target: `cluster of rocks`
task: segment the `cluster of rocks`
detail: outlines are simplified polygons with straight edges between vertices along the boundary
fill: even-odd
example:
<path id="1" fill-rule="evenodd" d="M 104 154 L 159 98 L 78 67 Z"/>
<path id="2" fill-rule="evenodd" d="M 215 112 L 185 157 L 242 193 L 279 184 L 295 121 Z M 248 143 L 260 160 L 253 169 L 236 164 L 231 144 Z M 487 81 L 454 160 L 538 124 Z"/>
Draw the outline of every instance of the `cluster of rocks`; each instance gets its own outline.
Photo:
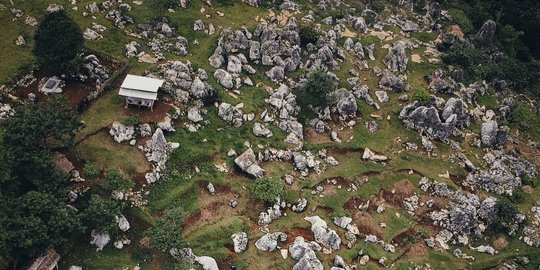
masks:
<path id="1" fill-rule="evenodd" d="M 264 100 L 271 105 L 277 115 L 278 119 L 266 111 L 261 114 L 261 119 L 265 122 L 276 122 L 279 128 L 284 131 L 289 132 L 289 134 L 285 140 L 285 142 L 293 144 L 298 144 L 304 139 L 303 130 L 303 125 L 299 123 L 296 117 L 301 109 L 296 102 L 296 96 L 292 93 L 287 85 L 281 84 L 278 88 L 271 91 L 269 98 Z"/>
<path id="2" fill-rule="evenodd" d="M 470 123 L 470 116 L 469 116 L 466 103 L 462 99 L 456 98 L 450 98 L 447 102 L 440 98 L 436 98 L 435 103 L 436 104 L 420 105 L 418 101 L 415 101 L 405 106 L 402 110 L 399 115 L 406 127 L 417 131 L 431 139 L 436 139 L 445 143 L 451 135 L 457 135 L 461 134 L 457 128 L 468 127 Z M 441 111 L 437 108 L 441 108 Z"/>
<path id="3" fill-rule="evenodd" d="M 220 71 L 221 76 L 234 78 L 238 89 L 242 80 L 238 77 L 241 72 L 251 75 L 255 73 L 255 69 L 248 63 L 248 57 L 238 51 L 245 50 L 249 50 L 249 60 L 256 64 L 261 64 L 265 66 L 274 66 L 265 73 L 271 79 L 275 81 L 281 81 L 285 79 L 285 72 L 293 72 L 300 66 L 301 62 L 300 55 L 301 51 L 300 46 L 299 28 L 295 18 L 291 17 L 284 29 L 279 28 L 272 24 L 270 26 L 267 22 L 263 22 L 251 33 L 245 26 L 240 30 L 223 29 L 218 40 L 218 46 L 210 57 L 209 64 Z M 227 89 L 232 89 L 233 86 L 227 78 L 226 83 L 219 83 Z M 227 71 L 220 69 L 226 63 Z"/>
<path id="4" fill-rule="evenodd" d="M 280 218 L 283 214 L 281 210 L 282 206 L 282 204 L 280 198 L 278 198 L 280 197 L 276 198 L 276 201 L 273 206 L 269 207 L 266 211 L 261 212 L 259 215 L 258 224 L 261 225 L 266 225 L 270 224 L 273 220 Z M 283 206 L 285 206 L 285 202 L 283 202 Z"/>
<path id="5" fill-rule="evenodd" d="M 126 25 L 134 23 L 133 19 L 129 16 L 127 15 L 132 9 L 130 5 L 126 3 L 122 3 L 118 5 L 115 9 L 110 9 L 113 7 L 110 7 L 104 3 L 102 5 L 104 9 L 104 10 L 108 10 L 107 14 L 106 14 L 105 18 L 113 22 L 116 27 L 123 29 Z M 108 7 L 110 8 L 105 8 Z"/>
<path id="6" fill-rule="evenodd" d="M 533 178 L 537 176 L 537 171 L 535 166 L 528 161 L 515 156 L 504 154 L 500 151 L 497 150 L 486 153 L 483 158 L 489 169 L 480 169 L 470 172 L 467 176 L 463 184 L 472 187 L 499 194 L 504 194 L 511 195 L 515 189 L 521 186 L 521 180 L 525 177 Z"/>
<path id="7" fill-rule="evenodd" d="M 292 244 L 289 246 L 288 251 L 293 259 L 297 261 L 297 262 L 293 267 L 294 270 L 302 270 L 307 269 L 318 270 L 322 270 L 325 268 L 317 257 L 315 251 L 319 251 L 323 248 L 316 242 L 312 241 L 307 243 L 302 236 L 297 236 Z"/>
<path id="8" fill-rule="evenodd" d="M 90 28 L 86 28 L 84 32 L 83 33 L 83 38 L 87 40 L 99 40 L 103 38 L 103 35 L 100 33 L 102 33 L 108 29 L 104 26 L 96 23 L 92 23 L 92 27 Z"/>
<path id="9" fill-rule="evenodd" d="M 105 82 L 106 81 L 110 78 L 111 72 L 108 68 L 101 63 L 97 56 L 93 55 L 94 54 L 89 54 L 83 58 L 83 62 L 82 67 L 84 69 L 86 74 L 88 74 L 88 77 L 94 79 L 99 80 L 100 83 L 95 83 L 97 84 L 101 84 L 101 82 Z M 85 77 L 81 77 L 82 81 L 83 80 L 87 79 Z"/>
<path id="10" fill-rule="evenodd" d="M 311 223 L 311 231 L 313 232 L 315 241 L 320 244 L 327 252 L 331 252 L 339 250 L 341 243 L 341 239 L 335 230 L 329 229 L 326 222 L 318 216 L 312 216 L 310 217 L 306 217 L 303 219 Z"/>
<path id="11" fill-rule="evenodd" d="M 540 200 L 535 203 L 535 204 L 531 209 L 532 216 L 530 221 L 523 229 L 523 236 L 519 238 L 528 245 L 535 247 L 540 247 Z"/>
<path id="12" fill-rule="evenodd" d="M 215 94 L 214 88 L 208 83 L 208 76 L 205 70 L 198 68 L 200 69 L 195 70 L 190 62 L 184 63 L 180 61 L 169 61 L 160 65 L 159 64 L 160 75 L 164 78 L 165 82 L 162 88 L 173 97 L 175 101 L 184 104 L 189 102 L 189 100 L 205 100 L 211 97 Z"/>
<path id="13" fill-rule="evenodd" d="M 123 215 L 115 216 L 115 221 L 121 233 L 117 237 L 116 236 L 117 240 L 112 244 L 118 249 L 122 249 L 126 245 L 128 245 L 132 242 L 126 236 L 122 234 L 123 232 L 127 232 L 130 228 L 130 225 L 127 219 Z M 110 234 L 107 232 L 102 232 L 98 230 L 91 230 L 91 239 L 90 244 L 95 245 L 96 247 L 96 251 L 100 251 L 110 242 L 111 238 Z"/>
<path id="14" fill-rule="evenodd" d="M 241 126 L 244 119 L 244 117 L 247 121 L 247 114 L 245 118 L 242 110 L 244 105 L 241 103 L 234 105 L 224 102 L 218 106 L 218 115 L 221 119 L 235 127 L 239 127 Z"/>

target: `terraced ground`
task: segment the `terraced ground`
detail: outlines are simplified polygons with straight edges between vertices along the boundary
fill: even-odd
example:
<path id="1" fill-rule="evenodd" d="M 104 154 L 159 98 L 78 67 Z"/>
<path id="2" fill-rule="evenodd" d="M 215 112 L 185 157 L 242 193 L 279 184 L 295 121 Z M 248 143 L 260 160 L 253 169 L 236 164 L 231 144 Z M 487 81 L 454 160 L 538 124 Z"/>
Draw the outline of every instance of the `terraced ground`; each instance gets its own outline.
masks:
<path id="1" fill-rule="evenodd" d="M 155 112 L 123 108 L 123 100 L 114 89 L 101 96 L 79 115 L 87 125 L 77 136 L 77 144 L 67 155 L 77 159 L 78 163 L 95 162 L 103 169 L 113 167 L 119 169 L 136 182 L 135 193 L 140 193 L 141 206 L 128 208 L 125 214 L 132 227 L 127 234 L 132 243 L 120 251 L 110 244 L 98 253 L 87 238 L 81 239 L 62 256 L 60 268 L 67 269 L 74 264 L 87 269 L 132 269 L 137 266 L 143 269 L 174 269 L 176 262 L 169 254 L 157 252 L 149 247 L 145 231 L 169 209 L 182 208 L 184 213 L 182 236 L 195 254 L 213 257 L 222 269 L 291 269 L 297 262 L 291 258 L 283 259 L 279 252 L 267 252 L 257 249 L 254 244 L 266 231 L 287 233 L 287 241 L 278 245 L 286 249 L 298 235 L 314 241 L 310 225 L 303 217 L 318 215 L 342 237 L 342 248 L 329 254 L 317 251 L 317 256 L 328 270 L 333 264 L 335 255 L 339 255 L 349 264 L 359 264 L 360 253 L 370 255 L 365 269 L 380 269 L 379 258 L 386 257 L 386 265 L 396 269 L 491 269 L 507 261 L 527 256 L 531 262 L 524 269 L 540 265 L 539 249 L 527 246 L 517 235 L 511 236 L 496 230 L 489 230 L 481 237 L 471 236 L 469 246 L 495 243 L 501 236 L 507 244 L 497 247 L 499 253 L 494 256 L 473 251 L 461 245 L 463 251 L 475 257 L 474 261 L 454 257 L 452 252 L 458 245 L 446 250 L 428 247 L 424 240 L 437 234 L 440 230 L 430 219 L 427 207 L 419 207 L 413 216 L 404 208 L 403 200 L 417 194 L 422 202 L 434 199 L 434 209 L 443 209 L 448 203 L 448 199 L 432 196 L 419 188 L 421 177 L 447 184 L 450 190 L 465 188 L 461 185 L 468 172 L 453 157 L 458 151 L 443 143 L 433 141 L 435 149 L 432 155 L 421 149 L 409 151 L 403 146 L 408 142 L 422 145 L 422 137 L 415 131 L 406 129 L 398 115 L 406 103 L 398 99 L 403 93 L 388 92 L 390 101 L 377 110 L 358 99 L 356 126 L 346 127 L 335 118 L 328 123 L 343 142 L 339 143 L 332 140 L 329 133 L 317 133 L 308 123 L 304 123 L 304 142 L 300 149 L 316 154 L 323 149 L 340 163 L 336 166 L 324 164 L 322 173 L 301 174 L 291 161 L 272 161 L 260 162 L 267 176 L 278 179 L 294 175 L 293 185 L 285 185 L 282 200 L 294 205 L 301 197 L 308 200 L 306 211 L 298 213 L 285 208 L 286 215 L 265 226 L 257 224 L 259 214 L 269 206 L 254 197 L 247 188 L 253 180 L 237 168 L 228 153 L 231 148 L 239 154 L 247 150 L 246 141 L 258 152 L 265 148 L 285 149 L 293 146 L 284 142 L 287 134 L 275 125 L 269 126 L 274 135 L 269 139 L 255 136 L 252 132 L 253 122 L 246 122 L 240 127 L 233 127 L 218 117 L 218 109 L 212 104 L 206 105 L 208 123 L 196 132 L 190 132 L 185 128 L 186 114 L 173 121 L 177 131 L 165 133 L 168 142 L 178 142 L 181 146 L 173 152 L 167 166 L 171 173 L 156 183 L 147 185 L 143 174 L 152 168 L 142 152 L 126 143 L 118 144 L 107 134 L 111 124 L 132 115 L 155 126 L 173 107 L 161 102 Z M 211 7 L 199 0 L 191 0 L 186 9 L 178 8 L 165 14 L 171 26 L 190 42 L 187 57 L 164 53 L 167 60 L 188 62 L 209 72 L 209 82 L 217 92 L 216 103 L 244 103 L 244 112 L 257 115 L 273 108 L 265 102 L 269 95 L 266 87 L 274 89 L 280 86 L 264 75 L 268 68 L 255 64 L 257 74 L 250 77 L 256 86 L 242 86 L 234 95 L 218 84 L 212 75 L 215 69 L 207 62 L 217 45 L 221 28 L 239 29 L 244 26 L 251 31 L 272 12 L 280 16 L 280 11 L 251 6 L 238 1 L 216 1 Z M 431 64 L 427 59 L 436 57 L 425 51 L 439 37 L 435 32 L 406 34 L 397 27 L 385 25 L 383 31 L 391 38 L 381 39 L 373 33 L 356 33 L 352 27 L 348 28 L 362 44 L 375 44 L 374 61 L 367 61 L 371 69 L 361 71 L 354 63 L 358 58 L 348 53 L 339 69 L 333 71 L 340 79 L 339 86 L 351 89 L 347 82 L 350 69 L 355 69 L 372 94 L 379 89 L 379 78 L 374 75 L 371 66 L 385 67 L 382 61 L 390 45 L 403 38 L 419 45 L 408 53 L 409 62 L 405 75 L 411 88 L 427 88 L 424 78 L 445 65 L 439 63 Z M 132 7 L 130 15 L 136 24 L 119 29 L 106 19 L 103 12 L 86 16 L 81 15 L 94 0 L 80 0 L 73 4 L 63 1 L 59 2 L 84 30 L 95 22 L 107 27 L 102 40 L 86 41 L 86 47 L 129 63 L 131 74 L 143 75 L 145 71 L 156 71 L 157 64 L 143 63 L 125 56 L 125 45 L 134 40 L 141 44 L 139 51 L 150 51 L 146 41 L 126 35 L 126 30 L 137 32 L 137 23 L 154 22 L 162 11 L 152 7 L 149 0 L 140 5 L 127 1 Z M 24 72 L 33 59 L 31 52 L 34 27 L 26 25 L 21 17 L 15 21 L 9 10 L 12 4 L 4 0 L 4 9 L 0 13 L 0 83 Z M 480 168 L 485 167 L 483 160 L 484 149 L 472 146 L 480 131 L 481 122 L 475 122 L 461 131 L 467 135 L 460 139 L 461 152 Z M 345 230 L 332 223 L 332 217 L 350 216 L 360 231 L 359 239 L 348 248 L 345 244 Z M 14 6 L 37 18 L 42 17 L 51 1 L 43 0 L 28 1 L 12 0 Z M 317 22 L 330 15 L 336 16 L 337 11 L 321 11 L 310 1 L 296 1 L 301 11 L 291 14 L 299 21 L 312 9 Z M 539 165 L 538 150 L 524 146 L 525 135 L 511 132 L 517 143 L 507 147 L 522 147 L 522 153 L 535 164 Z M 249 247 L 245 252 L 236 254 L 230 236 L 240 230 L 249 235 Z M 540 194 L 535 188 L 531 188 L 518 209 L 528 214 Z M 367 161 L 361 158 L 365 148 L 388 156 L 387 163 Z M 193 23 L 200 19 L 217 27 L 213 36 L 193 29 Z M 397 247 L 394 253 L 385 251 L 382 245 L 364 242 L 365 235 L 372 235 Z M 479 98 L 480 105 L 496 107 L 502 98 L 493 96 Z M 390 6 L 380 15 L 399 14 L 413 16 L 406 9 Z M 369 132 L 364 124 L 375 120 L 379 128 L 376 133 Z M 19 35 L 24 35 L 28 45 L 16 46 L 12 41 Z M 226 163 L 229 172 L 220 172 L 215 165 Z M 216 187 L 216 196 L 206 190 L 209 182 Z M 364 3 L 344 1 L 345 7 L 360 6 Z M 474 191 L 481 199 L 491 195 L 485 191 Z M 286 76 L 299 79 L 303 74 L 299 71 Z M 238 207 L 229 207 L 229 201 L 236 198 Z M 175 104 L 182 112 L 191 105 Z M 329 30 L 330 26 L 320 25 L 321 32 Z M 369 202 L 369 207 L 361 211 L 358 207 Z M 376 211 L 379 205 L 385 206 L 385 212 Z M 343 36 L 339 41 L 340 47 L 345 40 Z M 440 95 L 446 99 L 454 95 Z M 86 185 L 97 185 L 90 180 Z"/>

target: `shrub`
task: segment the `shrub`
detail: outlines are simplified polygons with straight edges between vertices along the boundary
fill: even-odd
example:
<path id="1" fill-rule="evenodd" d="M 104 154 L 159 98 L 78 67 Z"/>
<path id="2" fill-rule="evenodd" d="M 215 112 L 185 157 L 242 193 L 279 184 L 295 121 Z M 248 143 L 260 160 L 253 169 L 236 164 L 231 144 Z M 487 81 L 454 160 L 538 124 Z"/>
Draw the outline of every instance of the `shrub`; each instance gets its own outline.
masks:
<path id="1" fill-rule="evenodd" d="M 277 179 L 267 178 L 263 178 L 251 182 L 249 186 L 249 190 L 254 197 L 263 201 L 272 203 L 275 202 L 276 198 L 281 196 L 283 193 L 283 182 Z"/>
<path id="2" fill-rule="evenodd" d="M 522 184 L 524 185 L 528 185 L 534 187 L 536 187 L 538 183 L 538 179 L 533 177 L 531 177 L 527 175 L 525 175 L 522 179 Z"/>
<path id="3" fill-rule="evenodd" d="M 378 13 L 382 12 L 385 8 L 384 3 L 380 0 L 370 0 L 369 3 L 370 8 L 376 12 Z"/>
<path id="4" fill-rule="evenodd" d="M 421 104 L 419 105 L 427 105 L 431 99 L 430 93 L 424 88 L 416 88 L 411 91 L 412 99 L 412 100 L 417 101 Z"/>
<path id="5" fill-rule="evenodd" d="M 319 37 L 319 34 L 315 29 L 313 24 L 300 24 L 299 31 L 301 46 L 304 47 L 309 43 L 316 44 L 317 41 Z"/>
<path id="6" fill-rule="evenodd" d="M 91 180 L 92 180 L 96 179 L 99 175 L 100 173 L 100 169 L 96 163 L 94 162 L 88 162 L 90 163 L 86 163 L 84 167 L 84 173 L 85 177 Z"/>
<path id="7" fill-rule="evenodd" d="M 162 218 L 158 219 L 155 223 L 151 228 L 147 230 L 147 235 L 149 236 L 152 247 L 162 252 L 166 252 L 172 248 L 180 248 L 186 245 L 181 235 L 181 231 L 183 224 L 183 220 L 184 214 L 182 208 L 172 208 L 174 209 L 167 210 Z"/>
<path id="8" fill-rule="evenodd" d="M 135 115 L 132 115 L 127 117 L 122 120 L 122 124 L 126 125 L 127 126 L 133 126 L 137 125 L 141 122 L 139 117 Z"/>
<path id="9" fill-rule="evenodd" d="M 518 210 L 516 206 L 513 202 L 506 198 L 499 199 L 496 205 L 496 209 L 501 222 L 503 222 L 507 224 L 512 224 L 515 217 L 518 212 Z"/>
<path id="10" fill-rule="evenodd" d="M 518 125 L 519 129 L 524 131 L 527 130 L 531 129 L 537 122 L 537 117 L 535 113 L 526 105 L 522 103 L 518 103 L 518 105 L 511 111 L 510 120 L 513 123 Z"/>
<path id="11" fill-rule="evenodd" d="M 118 170 L 114 169 L 107 169 L 106 172 L 105 180 L 104 181 L 101 185 L 104 189 L 109 190 L 125 191 L 133 187 L 134 183 L 130 180 L 124 177 Z"/>
<path id="12" fill-rule="evenodd" d="M 318 71 L 313 72 L 308 75 L 306 84 L 301 89 L 304 93 L 299 96 L 301 105 L 305 106 L 309 104 L 313 105 L 314 107 L 321 106 L 326 106 L 332 103 L 332 99 L 329 94 L 336 90 L 338 84 L 330 76 L 321 70 L 316 70 Z"/>

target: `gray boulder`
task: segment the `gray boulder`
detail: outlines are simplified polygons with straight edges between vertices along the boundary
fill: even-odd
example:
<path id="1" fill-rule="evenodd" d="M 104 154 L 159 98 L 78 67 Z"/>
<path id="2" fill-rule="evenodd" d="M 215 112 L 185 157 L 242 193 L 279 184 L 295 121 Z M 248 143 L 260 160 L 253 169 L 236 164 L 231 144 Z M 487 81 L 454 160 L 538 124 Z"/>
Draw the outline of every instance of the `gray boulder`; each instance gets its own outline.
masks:
<path id="1" fill-rule="evenodd" d="M 408 59 L 405 46 L 403 42 L 399 41 L 394 43 L 392 47 L 390 48 L 388 53 L 383 60 L 389 70 L 393 72 L 398 72 L 396 71 L 402 72 L 406 71 L 407 67 Z"/>
<path id="2" fill-rule="evenodd" d="M 343 88 L 336 90 L 332 95 L 336 101 L 336 108 L 339 114 L 343 116 L 352 116 L 352 117 L 356 116 L 357 109 L 358 109 L 355 97 L 354 96 L 351 92 Z"/>
<path id="3" fill-rule="evenodd" d="M 436 21 L 437 20 L 440 18 L 442 11 L 441 5 L 437 2 L 433 2 L 429 5 L 428 14 L 431 19 Z"/>
<path id="4" fill-rule="evenodd" d="M 264 172 L 264 170 L 258 165 L 256 157 L 254 152 L 250 147 L 249 149 L 239 156 L 234 160 L 236 165 L 243 171 L 252 176 L 256 178 L 259 178 L 263 176 Z"/>
<path id="5" fill-rule="evenodd" d="M 384 70 L 382 74 L 382 76 L 379 82 L 379 87 L 386 90 L 396 92 L 400 92 L 406 90 L 407 87 L 403 79 L 399 77 L 394 75 L 393 73 L 388 70 Z"/>
<path id="6" fill-rule="evenodd" d="M 252 130 L 255 136 L 268 138 L 273 136 L 273 134 L 271 130 L 269 129 L 264 125 L 258 122 L 256 122 L 253 127 Z"/>
<path id="7" fill-rule="evenodd" d="M 379 102 L 383 103 L 387 103 L 389 101 L 389 97 L 386 91 L 376 91 L 375 94 L 377 98 L 379 101 Z"/>
<path id="8" fill-rule="evenodd" d="M 288 236 L 284 233 L 280 232 L 277 232 L 273 233 L 268 233 L 264 235 L 258 240 L 256 241 L 255 245 L 259 250 L 271 252 L 276 250 L 277 249 L 278 241 L 282 241 L 280 242 L 286 241 L 287 237 Z"/>
<path id="9" fill-rule="evenodd" d="M 446 102 L 445 107 L 442 112 L 441 115 L 442 120 L 445 121 L 451 117 L 452 115 L 456 115 L 456 126 L 461 127 L 468 127 L 470 124 L 470 117 L 468 113 L 468 109 L 466 103 L 462 99 L 458 98 L 454 98 L 452 97 Z"/>
<path id="10" fill-rule="evenodd" d="M 233 55 L 229 55 L 231 56 L 228 56 L 227 70 L 228 71 L 232 73 L 240 73 L 242 70 L 242 64 L 239 58 Z"/>
<path id="11" fill-rule="evenodd" d="M 90 244 L 94 245 L 97 247 L 96 250 L 99 251 L 103 249 L 109 242 L 110 241 L 110 237 L 108 233 L 106 233 L 100 232 L 96 230 L 92 230 L 91 233 L 92 240 L 91 240 Z"/>
<path id="12" fill-rule="evenodd" d="M 445 142 L 453 131 L 456 126 L 457 118 L 455 114 L 452 115 L 443 122 L 439 117 L 439 113 L 436 108 L 432 107 L 418 106 L 418 102 L 415 101 L 403 108 L 398 117 L 402 119 L 407 128 L 416 130 L 425 135 L 431 139 L 436 139 Z"/>
<path id="13" fill-rule="evenodd" d="M 234 247 L 234 251 L 237 253 L 240 253 L 246 250 L 247 249 L 248 241 L 248 237 L 247 233 L 243 232 L 239 232 L 232 235 L 231 238 L 233 242 Z"/>
<path id="14" fill-rule="evenodd" d="M 274 66 L 273 68 L 266 72 L 264 73 L 273 81 L 281 81 L 285 79 L 285 72 L 283 67 L 279 66 Z"/>
<path id="15" fill-rule="evenodd" d="M 218 110 L 218 116 L 225 121 L 232 125 L 236 127 L 238 127 L 242 125 L 243 113 L 241 109 L 242 105 L 241 103 L 235 106 L 232 105 L 224 102 L 219 105 Z"/>
<path id="16" fill-rule="evenodd" d="M 487 20 L 479 30 L 476 35 L 480 42 L 485 45 L 491 45 L 493 42 L 495 38 L 496 29 L 497 27 L 495 22 L 491 20 Z"/>
<path id="17" fill-rule="evenodd" d="M 365 33 L 368 29 L 365 19 L 361 17 L 354 17 L 351 19 L 351 23 L 354 29 L 357 31 L 361 33 Z"/>
<path id="18" fill-rule="evenodd" d="M 509 131 L 508 127 L 502 126 L 504 127 L 499 127 L 496 121 L 491 120 L 482 124 L 481 131 L 481 142 L 484 147 L 492 147 L 496 149 L 502 148 L 506 143 Z"/>
<path id="19" fill-rule="evenodd" d="M 217 81 L 219 84 L 228 89 L 232 89 L 233 87 L 233 79 L 232 75 L 228 72 L 222 69 L 217 69 L 214 73 L 214 77 Z"/>

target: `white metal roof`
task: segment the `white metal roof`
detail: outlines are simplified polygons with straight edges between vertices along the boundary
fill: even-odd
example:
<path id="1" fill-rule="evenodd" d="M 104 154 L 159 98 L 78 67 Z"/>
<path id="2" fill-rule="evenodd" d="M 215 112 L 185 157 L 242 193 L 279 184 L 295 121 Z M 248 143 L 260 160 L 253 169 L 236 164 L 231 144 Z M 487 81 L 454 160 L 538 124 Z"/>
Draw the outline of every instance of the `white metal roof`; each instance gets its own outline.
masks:
<path id="1" fill-rule="evenodd" d="M 119 95 L 129 97 L 139 98 L 146 99 L 157 100 L 157 92 L 149 92 L 137 90 L 130 89 L 124 88 L 120 88 L 119 93 Z"/>
<path id="2" fill-rule="evenodd" d="M 124 80 L 121 86 L 121 90 L 122 88 L 141 91 L 157 93 L 159 87 L 163 86 L 164 81 L 162 80 L 147 77 L 139 76 L 128 74 Z"/>

